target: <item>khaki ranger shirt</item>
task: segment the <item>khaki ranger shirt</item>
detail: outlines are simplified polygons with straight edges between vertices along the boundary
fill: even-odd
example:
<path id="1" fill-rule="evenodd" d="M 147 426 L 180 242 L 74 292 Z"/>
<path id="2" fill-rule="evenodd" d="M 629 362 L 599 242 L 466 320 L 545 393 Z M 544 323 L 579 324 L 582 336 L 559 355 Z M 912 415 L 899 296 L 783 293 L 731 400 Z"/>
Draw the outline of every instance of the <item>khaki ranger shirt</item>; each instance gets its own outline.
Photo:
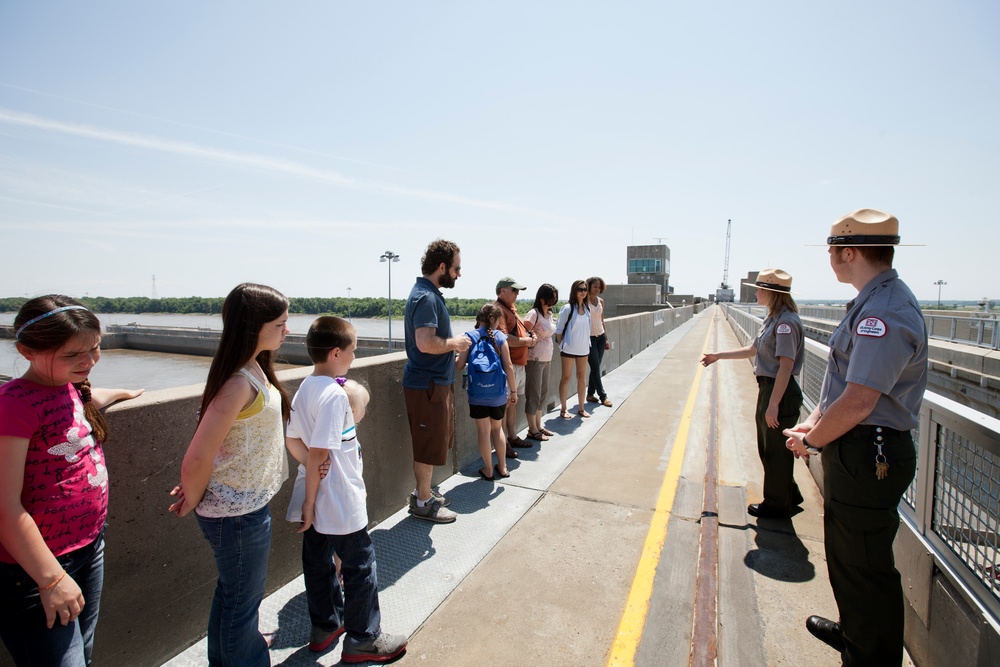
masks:
<path id="1" fill-rule="evenodd" d="M 904 431 L 917 428 L 920 406 L 927 383 L 927 333 L 922 313 L 915 297 L 893 269 L 878 275 L 863 288 L 855 299 L 847 304 L 846 314 L 830 338 L 828 364 L 819 402 L 821 412 L 825 412 L 844 392 L 848 383 L 859 384 L 882 392 L 872 413 L 859 423 L 866 425 L 878 425 Z"/>

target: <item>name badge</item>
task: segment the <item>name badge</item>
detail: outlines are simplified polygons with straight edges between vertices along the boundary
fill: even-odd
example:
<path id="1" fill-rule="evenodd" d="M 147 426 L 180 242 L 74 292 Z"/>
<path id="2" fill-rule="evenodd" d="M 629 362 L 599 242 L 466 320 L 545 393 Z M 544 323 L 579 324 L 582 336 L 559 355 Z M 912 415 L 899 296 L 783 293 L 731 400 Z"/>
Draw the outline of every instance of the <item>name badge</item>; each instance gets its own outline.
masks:
<path id="1" fill-rule="evenodd" d="M 887 331 L 886 325 L 881 319 L 874 317 L 862 318 L 858 323 L 856 329 L 856 334 L 860 336 L 873 337 L 879 338 L 885 336 Z"/>

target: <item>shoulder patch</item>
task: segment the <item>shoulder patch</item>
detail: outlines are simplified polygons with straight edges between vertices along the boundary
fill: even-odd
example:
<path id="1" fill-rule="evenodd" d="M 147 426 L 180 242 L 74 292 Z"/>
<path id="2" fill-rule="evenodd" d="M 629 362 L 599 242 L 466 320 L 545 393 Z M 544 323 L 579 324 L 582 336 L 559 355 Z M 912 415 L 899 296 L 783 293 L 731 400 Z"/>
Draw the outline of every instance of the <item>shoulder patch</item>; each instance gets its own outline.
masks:
<path id="1" fill-rule="evenodd" d="M 776 330 L 776 334 L 791 334 L 792 330 L 789 324 L 785 323 L 782 323 L 777 326 Z"/>
<path id="2" fill-rule="evenodd" d="M 856 334 L 862 336 L 879 338 L 886 335 L 887 329 L 885 322 L 878 318 L 874 317 L 868 317 L 860 320 L 857 325 L 856 330 Z"/>

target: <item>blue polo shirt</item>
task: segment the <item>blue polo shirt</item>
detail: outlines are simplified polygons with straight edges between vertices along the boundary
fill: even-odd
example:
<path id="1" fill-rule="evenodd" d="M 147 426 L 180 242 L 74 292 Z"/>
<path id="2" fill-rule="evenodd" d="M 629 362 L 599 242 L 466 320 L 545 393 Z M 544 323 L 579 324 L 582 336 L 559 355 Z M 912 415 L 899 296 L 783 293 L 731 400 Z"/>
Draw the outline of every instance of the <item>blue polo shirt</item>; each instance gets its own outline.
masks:
<path id="1" fill-rule="evenodd" d="M 442 294 L 431 281 L 424 277 L 418 277 L 406 303 L 404 318 L 405 348 L 408 360 L 404 370 L 402 383 L 403 387 L 411 389 L 428 389 L 431 382 L 440 385 L 452 385 L 455 379 L 455 353 L 451 351 L 441 354 L 428 354 L 420 351 L 417 347 L 415 333 L 416 329 L 430 327 L 435 329 L 435 335 L 446 340 L 452 336 L 449 314 Z"/>

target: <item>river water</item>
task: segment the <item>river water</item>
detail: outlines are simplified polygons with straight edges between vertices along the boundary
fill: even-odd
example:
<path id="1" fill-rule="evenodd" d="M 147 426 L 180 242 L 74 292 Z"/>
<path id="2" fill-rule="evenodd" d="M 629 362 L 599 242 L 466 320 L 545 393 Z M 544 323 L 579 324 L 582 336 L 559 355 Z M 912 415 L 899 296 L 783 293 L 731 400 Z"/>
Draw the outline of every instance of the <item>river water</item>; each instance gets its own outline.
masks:
<path id="1" fill-rule="evenodd" d="M 184 386 L 204 382 L 212 358 L 118 349 L 103 351 L 101 360 L 90 374 L 93 386 L 140 388 L 151 390 Z M 199 328 L 221 330 L 222 323 L 220 315 L 144 314 L 100 314 L 102 325 L 137 323 L 144 326 Z M 27 362 L 17 351 L 13 340 L 0 338 L 0 375 L 19 377 L 27 368 Z M 354 318 L 352 322 L 361 338 L 389 338 L 389 320 Z M 287 324 L 292 333 L 305 334 L 315 315 L 291 315 Z M 459 333 L 472 329 L 474 321 L 452 319 L 453 332 Z M 402 339 L 403 321 L 394 318 L 392 322 L 392 335 L 394 340 Z M 16 313 L 0 313 L 0 324 L 12 325 Z"/>

